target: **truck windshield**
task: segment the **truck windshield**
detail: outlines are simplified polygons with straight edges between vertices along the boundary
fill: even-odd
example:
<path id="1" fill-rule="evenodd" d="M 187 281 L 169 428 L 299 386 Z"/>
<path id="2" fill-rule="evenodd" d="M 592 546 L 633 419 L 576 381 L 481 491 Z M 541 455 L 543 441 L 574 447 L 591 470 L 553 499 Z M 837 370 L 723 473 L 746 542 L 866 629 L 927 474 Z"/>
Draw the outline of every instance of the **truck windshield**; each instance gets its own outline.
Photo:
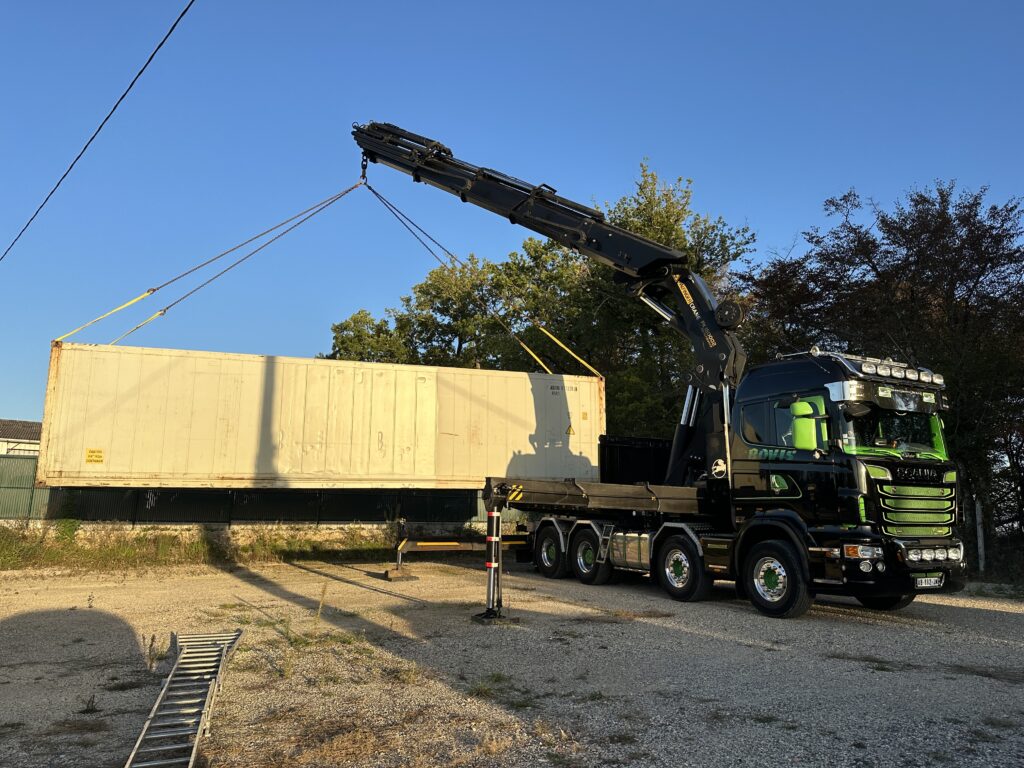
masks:
<path id="1" fill-rule="evenodd" d="M 947 456 L 941 422 L 938 416 L 934 414 L 890 410 L 871 405 L 868 413 L 856 417 L 845 415 L 847 430 L 844 443 L 848 452 L 883 455 L 910 455 L 945 460 Z"/>

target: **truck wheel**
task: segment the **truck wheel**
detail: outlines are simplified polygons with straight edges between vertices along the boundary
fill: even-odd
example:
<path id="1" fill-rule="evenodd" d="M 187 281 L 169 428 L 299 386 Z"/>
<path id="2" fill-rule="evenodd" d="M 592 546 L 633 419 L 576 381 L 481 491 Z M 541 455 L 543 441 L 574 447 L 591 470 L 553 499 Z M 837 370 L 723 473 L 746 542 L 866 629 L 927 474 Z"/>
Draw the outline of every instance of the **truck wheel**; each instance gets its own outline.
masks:
<path id="1" fill-rule="evenodd" d="M 568 575 L 568 565 L 566 555 L 561 548 L 560 539 L 554 525 L 548 524 L 535 534 L 534 561 L 540 573 L 547 578 L 563 578 Z"/>
<path id="2" fill-rule="evenodd" d="M 709 594 L 714 580 L 705 572 L 702 560 L 689 536 L 677 535 L 668 538 L 660 545 L 654 567 L 661 585 L 673 599 L 688 602 L 705 599 Z"/>
<path id="3" fill-rule="evenodd" d="M 916 596 L 915 592 L 909 594 L 893 596 L 858 596 L 857 600 L 865 607 L 872 610 L 891 611 L 899 610 L 906 607 L 912 603 Z"/>
<path id="4" fill-rule="evenodd" d="M 597 558 L 600 544 L 598 535 L 590 528 L 580 529 L 573 537 L 570 547 L 570 565 L 578 580 L 585 584 L 606 584 L 611 577 L 613 568 L 610 558 L 599 564 Z"/>
<path id="5" fill-rule="evenodd" d="M 747 556 L 743 573 L 744 587 L 753 605 L 763 614 L 778 618 L 794 618 L 803 615 L 810 607 L 813 600 L 802 572 L 799 558 L 792 545 L 782 540 L 770 540 L 755 545 Z"/>
<path id="6" fill-rule="evenodd" d="M 744 579 L 742 577 L 738 577 L 735 581 L 735 593 L 737 598 L 741 600 L 745 600 L 749 599 Z"/>

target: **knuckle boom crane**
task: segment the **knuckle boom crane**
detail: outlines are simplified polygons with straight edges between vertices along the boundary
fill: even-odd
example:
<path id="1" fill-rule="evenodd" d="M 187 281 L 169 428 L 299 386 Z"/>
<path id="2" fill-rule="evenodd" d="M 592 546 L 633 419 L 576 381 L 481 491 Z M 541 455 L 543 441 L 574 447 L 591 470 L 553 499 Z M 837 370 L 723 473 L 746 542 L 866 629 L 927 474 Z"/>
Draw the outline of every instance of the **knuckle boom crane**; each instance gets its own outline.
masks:
<path id="1" fill-rule="evenodd" d="M 365 162 L 383 163 L 614 268 L 616 281 L 690 341 L 696 361 L 669 457 L 667 475 L 636 484 L 489 478 L 484 497 L 492 507 L 509 505 L 539 515 L 531 534 L 535 563 L 546 577 L 573 574 L 586 584 L 607 581 L 614 568 L 652 573 L 674 598 L 689 601 L 705 596 L 715 578 L 736 580 L 737 589 L 765 614 L 783 617 L 801 615 L 817 593 L 853 594 L 867 607 L 892 610 L 910 603 L 918 590 L 958 591 L 964 584 L 963 548 L 953 526 L 958 522 L 955 469 L 945 451 L 940 412 L 946 408 L 942 376 L 895 362 L 813 350 L 746 370 L 746 354 L 735 332 L 743 317 L 735 301 L 717 302 L 701 277 L 688 268 L 686 255 L 607 222 L 601 212 L 557 195 L 555 190 L 459 160 L 441 143 L 386 123 L 370 123 L 352 128 Z"/>

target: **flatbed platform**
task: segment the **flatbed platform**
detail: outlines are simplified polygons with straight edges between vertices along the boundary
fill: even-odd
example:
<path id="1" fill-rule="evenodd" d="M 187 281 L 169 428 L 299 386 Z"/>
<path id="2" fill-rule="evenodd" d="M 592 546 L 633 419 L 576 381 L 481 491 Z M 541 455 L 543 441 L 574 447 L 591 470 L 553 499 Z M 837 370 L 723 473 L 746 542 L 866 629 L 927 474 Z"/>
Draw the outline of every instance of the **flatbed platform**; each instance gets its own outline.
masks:
<path id="1" fill-rule="evenodd" d="M 654 485 L 649 483 L 623 484 L 592 482 L 569 479 L 559 481 L 506 478 L 488 478 L 484 493 L 485 504 L 501 501 L 510 507 L 526 511 L 552 511 L 613 510 L 692 515 L 699 514 L 703 488 Z"/>

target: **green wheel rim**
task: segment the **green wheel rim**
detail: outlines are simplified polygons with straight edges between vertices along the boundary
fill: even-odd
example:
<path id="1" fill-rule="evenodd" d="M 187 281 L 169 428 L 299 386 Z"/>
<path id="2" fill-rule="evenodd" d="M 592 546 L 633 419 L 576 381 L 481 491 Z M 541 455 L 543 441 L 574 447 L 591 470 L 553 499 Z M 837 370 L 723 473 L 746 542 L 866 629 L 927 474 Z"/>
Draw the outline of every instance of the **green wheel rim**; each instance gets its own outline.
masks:
<path id="1" fill-rule="evenodd" d="M 785 598 L 788 591 L 790 578 L 782 562 L 776 558 L 769 555 L 761 558 L 754 564 L 753 575 L 753 585 L 756 592 L 761 598 L 770 603 L 777 603 Z"/>
<path id="2" fill-rule="evenodd" d="M 596 553 L 593 545 L 588 539 L 580 542 L 576 549 L 577 563 L 580 572 L 585 573 L 589 573 L 594 569 L 596 560 Z"/>
<path id="3" fill-rule="evenodd" d="M 674 588 L 679 589 L 686 587 L 691 578 L 691 564 L 687 555 L 681 548 L 673 548 L 665 554 L 664 571 L 668 583 Z"/>
<path id="4" fill-rule="evenodd" d="M 553 540 L 549 539 L 541 549 L 541 558 L 545 567 L 554 567 L 557 561 L 558 551 L 555 543 Z"/>

